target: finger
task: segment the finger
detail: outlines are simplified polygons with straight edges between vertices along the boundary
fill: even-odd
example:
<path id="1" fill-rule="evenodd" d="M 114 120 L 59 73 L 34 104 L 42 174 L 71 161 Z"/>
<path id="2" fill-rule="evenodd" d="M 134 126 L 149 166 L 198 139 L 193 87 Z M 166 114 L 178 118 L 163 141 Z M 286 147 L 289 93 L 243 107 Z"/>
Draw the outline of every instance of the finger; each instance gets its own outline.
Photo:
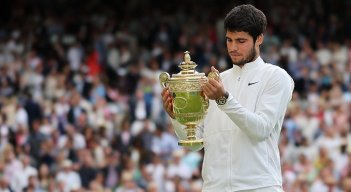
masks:
<path id="1" fill-rule="evenodd" d="M 211 71 L 212 73 L 216 73 L 217 74 L 215 78 L 212 78 L 218 81 L 221 81 L 220 74 L 218 70 L 213 66 L 211 66 Z"/>
<path id="2" fill-rule="evenodd" d="M 223 89 L 221 84 L 215 80 L 211 79 L 211 82 L 210 82 L 203 86 L 203 90 L 206 96 L 207 95 L 210 99 L 219 98 L 221 96 L 222 90 Z"/>
<path id="3" fill-rule="evenodd" d="M 169 111 L 173 111 L 173 100 L 170 96 L 168 103 L 168 106 L 172 109 Z"/>
<path id="4" fill-rule="evenodd" d="M 163 96 L 162 99 L 164 105 L 164 107 L 167 102 L 168 97 L 167 96 Z"/>
<path id="5" fill-rule="evenodd" d="M 169 93 L 169 88 L 167 87 L 163 89 L 161 93 L 162 97 L 166 94 Z"/>
<path id="6" fill-rule="evenodd" d="M 169 113 L 173 113 L 173 108 L 172 104 L 169 104 L 167 108 L 167 109 Z"/>
<path id="7" fill-rule="evenodd" d="M 167 104 L 167 108 L 166 109 L 169 115 L 173 118 L 174 116 L 173 110 L 173 106 L 172 99 L 170 98 L 168 103 Z"/>
<path id="8" fill-rule="evenodd" d="M 211 70 L 212 72 L 216 72 L 219 73 L 219 71 L 213 66 L 211 66 Z"/>
<path id="9" fill-rule="evenodd" d="M 163 101 L 166 101 L 167 99 L 167 98 L 171 97 L 169 91 L 166 91 L 162 97 Z"/>
<path id="10" fill-rule="evenodd" d="M 212 95 L 212 91 L 208 86 L 204 85 L 203 88 L 204 94 L 209 97 L 213 96 Z"/>
<path id="11" fill-rule="evenodd" d="M 163 102 L 164 102 L 167 97 L 167 91 L 165 90 L 163 90 L 161 94 L 161 95 Z"/>
<path id="12" fill-rule="evenodd" d="M 211 92 L 215 92 L 217 88 L 212 84 L 208 82 L 208 83 L 205 84 L 205 85 Z M 211 81 L 217 81 L 215 80 L 211 79 L 213 80 Z"/>
<path id="13" fill-rule="evenodd" d="M 209 79 L 208 84 L 209 84 L 214 87 L 216 88 L 221 86 L 221 85 L 217 80 L 213 79 Z"/>
<path id="14" fill-rule="evenodd" d="M 170 104 L 168 105 L 173 105 L 173 99 L 170 95 L 167 99 L 167 102 Z"/>
<path id="15" fill-rule="evenodd" d="M 167 97 L 169 98 L 166 98 L 165 102 L 164 102 L 166 110 L 172 103 L 172 101 L 171 97 Z"/>
<path id="16" fill-rule="evenodd" d="M 167 91 L 166 93 L 165 91 L 162 95 L 162 99 L 165 101 L 168 97 Z"/>

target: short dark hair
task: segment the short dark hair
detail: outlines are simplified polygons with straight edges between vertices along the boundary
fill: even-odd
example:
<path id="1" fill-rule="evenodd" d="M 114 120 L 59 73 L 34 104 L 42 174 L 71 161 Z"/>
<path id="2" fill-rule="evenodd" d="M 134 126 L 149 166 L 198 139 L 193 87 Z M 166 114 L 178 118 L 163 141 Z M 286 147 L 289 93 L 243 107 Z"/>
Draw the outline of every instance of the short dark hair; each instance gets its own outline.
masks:
<path id="1" fill-rule="evenodd" d="M 255 42 L 257 38 L 257 37 L 266 31 L 267 22 L 265 14 L 260 10 L 251 5 L 241 5 L 233 8 L 226 16 L 224 22 L 224 27 L 226 31 L 235 32 L 241 32 L 241 31 L 249 33 L 253 38 Z"/>

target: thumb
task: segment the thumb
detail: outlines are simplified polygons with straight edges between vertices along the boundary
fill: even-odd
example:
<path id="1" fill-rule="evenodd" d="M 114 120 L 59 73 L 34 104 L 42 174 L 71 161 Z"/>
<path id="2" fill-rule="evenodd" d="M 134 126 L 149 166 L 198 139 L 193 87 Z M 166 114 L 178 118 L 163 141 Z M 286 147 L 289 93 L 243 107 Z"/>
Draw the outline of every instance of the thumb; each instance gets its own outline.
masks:
<path id="1" fill-rule="evenodd" d="M 216 72 L 219 73 L 219 71 L 213 66 L 211 66 L 211 70 L 212 72 Z"/>
<path id="2" fill-rule="evenodd" d="M 218 70 L 213 66 L 211 66 L 211 71 L 208 75 L 208 78 L 215 79 L 217 81 L 221 81 L 220 76 L 220 74 Z"/>

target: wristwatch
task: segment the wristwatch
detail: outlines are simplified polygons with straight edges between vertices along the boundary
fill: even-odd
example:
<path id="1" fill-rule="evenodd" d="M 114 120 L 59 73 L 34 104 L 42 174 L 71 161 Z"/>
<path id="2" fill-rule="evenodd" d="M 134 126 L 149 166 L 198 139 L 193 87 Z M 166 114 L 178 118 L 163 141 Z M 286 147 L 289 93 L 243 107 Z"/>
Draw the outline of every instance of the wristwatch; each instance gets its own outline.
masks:
<path id="1" fill-rule="evenodd" d="M 224 105 L 226 103 L 229 96 L 229 93 L 226 91 L 224 95 L 225 96 L 222 96 L 219 98 L 215 100 L 218 106 L 219 105 Z"/>

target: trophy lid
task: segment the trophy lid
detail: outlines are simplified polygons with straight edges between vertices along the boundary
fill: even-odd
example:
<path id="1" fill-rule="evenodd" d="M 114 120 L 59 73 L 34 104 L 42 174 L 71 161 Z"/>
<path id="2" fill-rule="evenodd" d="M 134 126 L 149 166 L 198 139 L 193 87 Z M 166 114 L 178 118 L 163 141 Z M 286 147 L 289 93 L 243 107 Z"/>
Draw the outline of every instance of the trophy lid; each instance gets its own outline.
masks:
<path id="1" fill-rule="evenodd" d="M 198 79 L 203 77 L 206 75 L 203 73 L 198 73 L 195 69 L 197 65 L 195 62 L 191 61 L 191 57 L 190 56 L 189 51 L 185 51 L 184 54 L 184 61 L 179 64 L 178 67 L 182 70 L 177 74 L 173 74 L 173 78 L 177 79 L 181 78 L 182 79 Z"/>

